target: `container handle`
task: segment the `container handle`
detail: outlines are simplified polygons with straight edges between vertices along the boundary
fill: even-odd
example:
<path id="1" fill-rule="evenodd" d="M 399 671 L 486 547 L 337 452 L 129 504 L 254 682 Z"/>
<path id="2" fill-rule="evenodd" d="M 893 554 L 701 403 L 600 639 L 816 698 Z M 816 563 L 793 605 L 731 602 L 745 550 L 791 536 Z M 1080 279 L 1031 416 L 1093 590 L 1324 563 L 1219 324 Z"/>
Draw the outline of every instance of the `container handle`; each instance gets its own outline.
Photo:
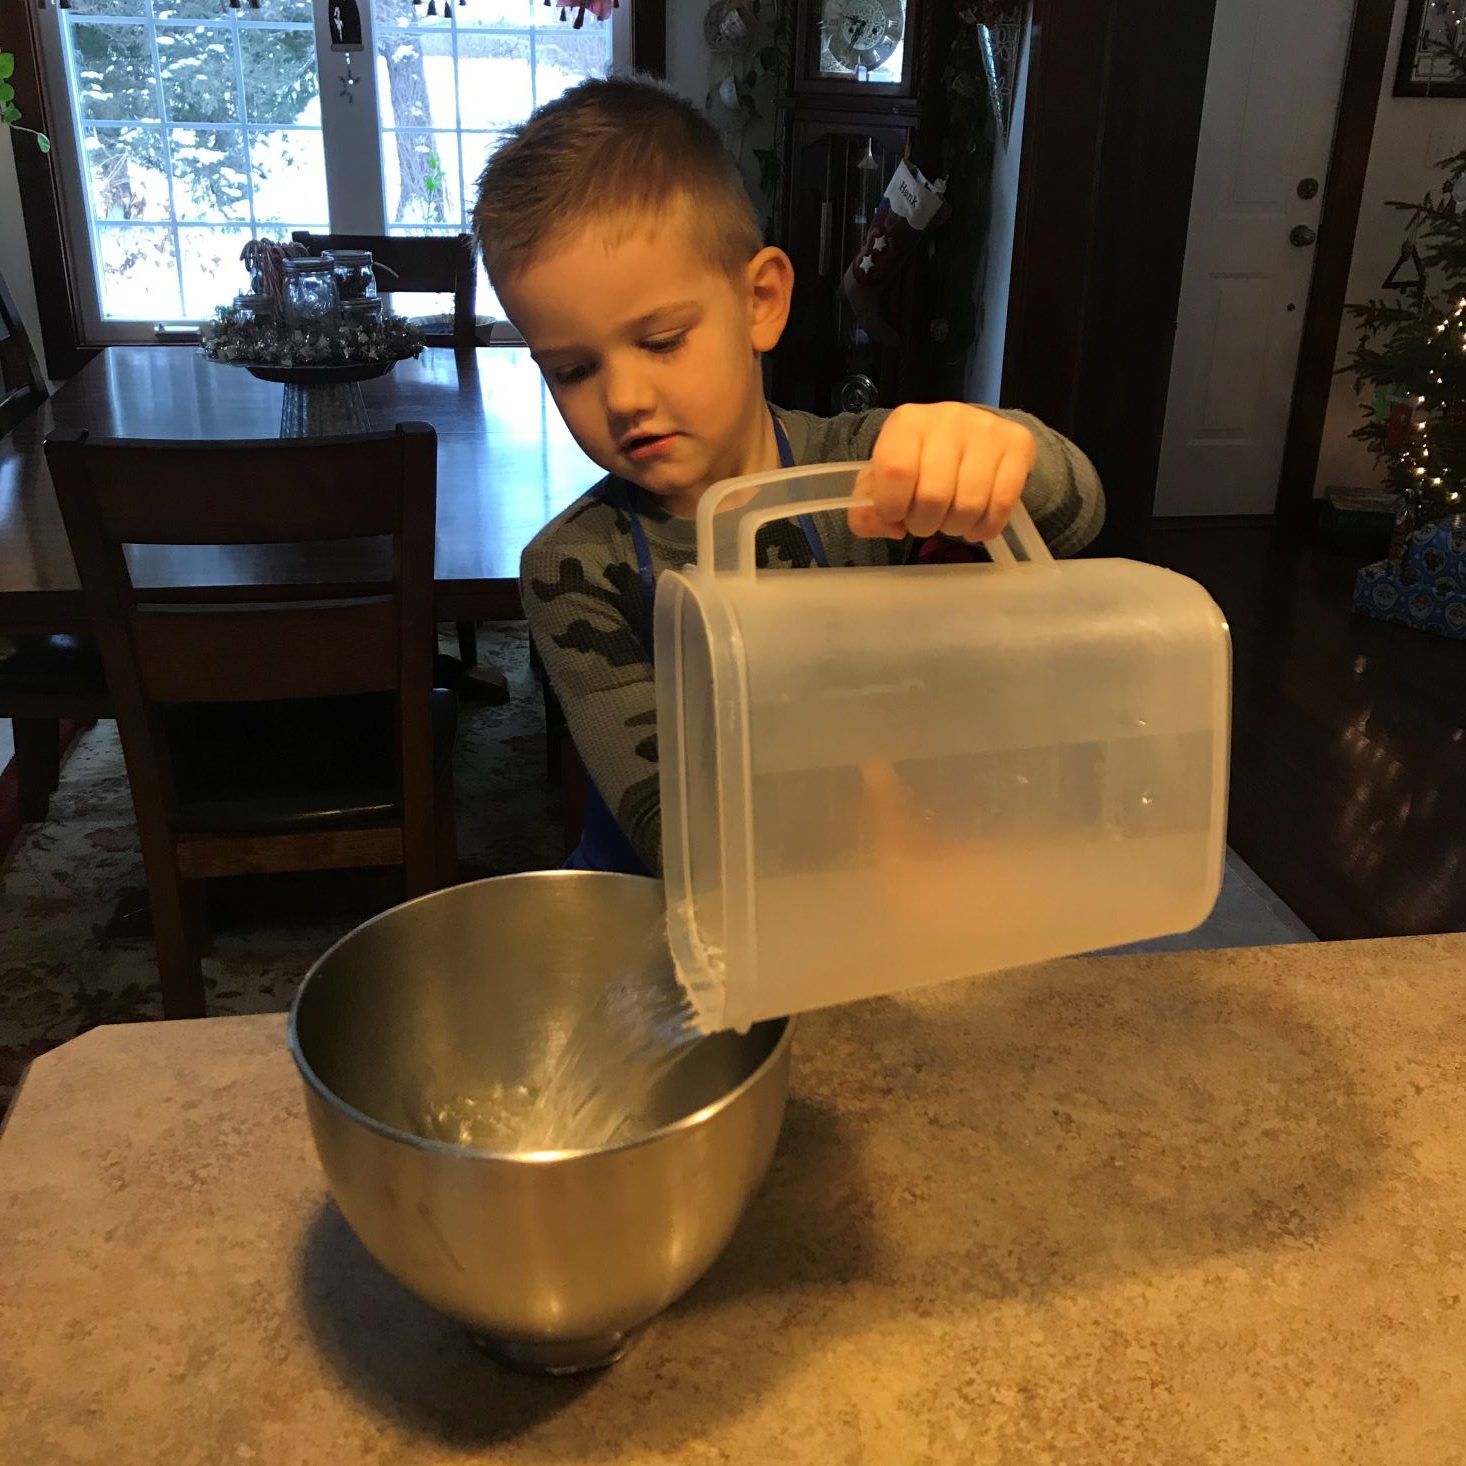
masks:
<path id="1" fill-rule="evenodd" d="M 729 564 L 740 576 L 752 578 L 757 574 L 756 535 L 765 524 L 800 515 L 872 505 L 870 497 L 853 495 L 853 485 L 866 466 L 865 462 L 811 465 L 773 475 L 754 475 L 727 480 L 713 486 L 699 504 L 697 518 L 698 569 L 712 571 Z M 1053 558 L 1022 502 L 1016 505 L 1006 531 L 1028 564 L 1052 564 Z M 1019 562 L 1004 535 L 984 543 L 995 565 L 1013 569 Z M 729 499 L 742 499 L 731 508 L 722 508 Z"/>

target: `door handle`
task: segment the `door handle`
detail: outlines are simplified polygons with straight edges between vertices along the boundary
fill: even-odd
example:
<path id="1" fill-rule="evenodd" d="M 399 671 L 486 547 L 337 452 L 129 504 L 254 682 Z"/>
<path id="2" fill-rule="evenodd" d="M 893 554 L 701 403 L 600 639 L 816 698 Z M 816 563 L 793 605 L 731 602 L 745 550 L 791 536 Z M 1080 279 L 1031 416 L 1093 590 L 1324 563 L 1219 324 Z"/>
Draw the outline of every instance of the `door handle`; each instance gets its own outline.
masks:
<path id="1" fill-rule="evenodd" d="M 1317 235 L 1313 229 L 1305 225 L 1297 225 L 1290 231 L 1289 240 L 1293 246 L 1301 248 L 1308 247 L 1315 243 Z"/>

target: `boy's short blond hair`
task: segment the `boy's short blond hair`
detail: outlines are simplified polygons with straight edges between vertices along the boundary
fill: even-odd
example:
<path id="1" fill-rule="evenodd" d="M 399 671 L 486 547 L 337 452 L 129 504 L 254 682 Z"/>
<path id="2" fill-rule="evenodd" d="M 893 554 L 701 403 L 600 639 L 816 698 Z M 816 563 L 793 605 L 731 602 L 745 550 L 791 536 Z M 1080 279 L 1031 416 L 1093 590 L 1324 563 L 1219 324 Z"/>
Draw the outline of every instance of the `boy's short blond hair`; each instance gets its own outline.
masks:
<path id="1" fill-rule="evenodd" d="M 497 288 L 551 245 L 590 224 L 606 227 L 611 240 L 636 228 L 651 228 L 680 203 L 688 204 L 694 243 L 709 262 L 737 280 L 764 240 L 738 169 L 712 125 L 692 104 L 660 84 L 640 77 L 586 81 L 535 111 L 493 155 L 479 177 L 473 229 L 489 278 Z"/>

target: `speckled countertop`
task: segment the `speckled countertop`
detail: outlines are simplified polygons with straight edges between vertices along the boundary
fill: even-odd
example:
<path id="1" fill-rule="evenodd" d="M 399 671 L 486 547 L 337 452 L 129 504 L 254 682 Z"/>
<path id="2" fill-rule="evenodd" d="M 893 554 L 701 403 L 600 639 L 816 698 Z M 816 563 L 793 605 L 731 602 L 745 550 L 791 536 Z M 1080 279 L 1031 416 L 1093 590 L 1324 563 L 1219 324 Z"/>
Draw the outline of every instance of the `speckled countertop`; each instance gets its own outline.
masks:
<path id="1" fill-rule="evenodd" d="M 279 1016 L 98 1029 L 35 1064 L 0 1144 L 0 1458 L 7 1466 L 457 1462 L 900 1463 L 1386 1463 L 1449 1466 L 1466 1455 L 1466 937 L 1068 962 L 814 1016 L 801 1025 L 790 1111 L 772 1176 L 716 1269 L 609 1373 L 570 1383 L 504 1374 L 375 1267 L 326 1200 Z"/>

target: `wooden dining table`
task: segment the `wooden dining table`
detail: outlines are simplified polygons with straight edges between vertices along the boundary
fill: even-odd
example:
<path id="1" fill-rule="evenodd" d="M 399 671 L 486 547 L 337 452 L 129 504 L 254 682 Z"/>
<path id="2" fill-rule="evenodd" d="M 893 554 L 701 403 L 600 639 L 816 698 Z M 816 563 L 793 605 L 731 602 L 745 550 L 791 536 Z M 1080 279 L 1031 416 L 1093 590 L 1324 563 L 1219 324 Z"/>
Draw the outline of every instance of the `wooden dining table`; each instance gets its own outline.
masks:
<path id="1" fill-rule="evenodd" d="M 440 621 L 507 619 L 521 615 L 516 577 L 522 548 L 543 525 L 601 476 L 567 432 L 525 347 L 495 346 L 465 352 L 433 347 L 361 388 L 373 430 L 409 421 L 429 422 L 438 434 L 435 605 Z M 246 370 L 209 361 L 194 346 L 121 346 L 103 351 L 0 444 L 0 634 L 76 632 L 88 629 L 88 616 L 42 448 L 48 433 L 82 428 L 96 437 L 199 441 L 275 438 L 279 434 L 283 387 L 254 379 Z M 373 541 L 304 548 L 292 546 L 201 547 L 135 546 L 128 552 L 134 580 L 159 600 L 200 590 L 223 601 L 247 599 L 259 586 L 298 588 L 301 598 L 379 582 L 386 574 L 385 549 Z"/>

